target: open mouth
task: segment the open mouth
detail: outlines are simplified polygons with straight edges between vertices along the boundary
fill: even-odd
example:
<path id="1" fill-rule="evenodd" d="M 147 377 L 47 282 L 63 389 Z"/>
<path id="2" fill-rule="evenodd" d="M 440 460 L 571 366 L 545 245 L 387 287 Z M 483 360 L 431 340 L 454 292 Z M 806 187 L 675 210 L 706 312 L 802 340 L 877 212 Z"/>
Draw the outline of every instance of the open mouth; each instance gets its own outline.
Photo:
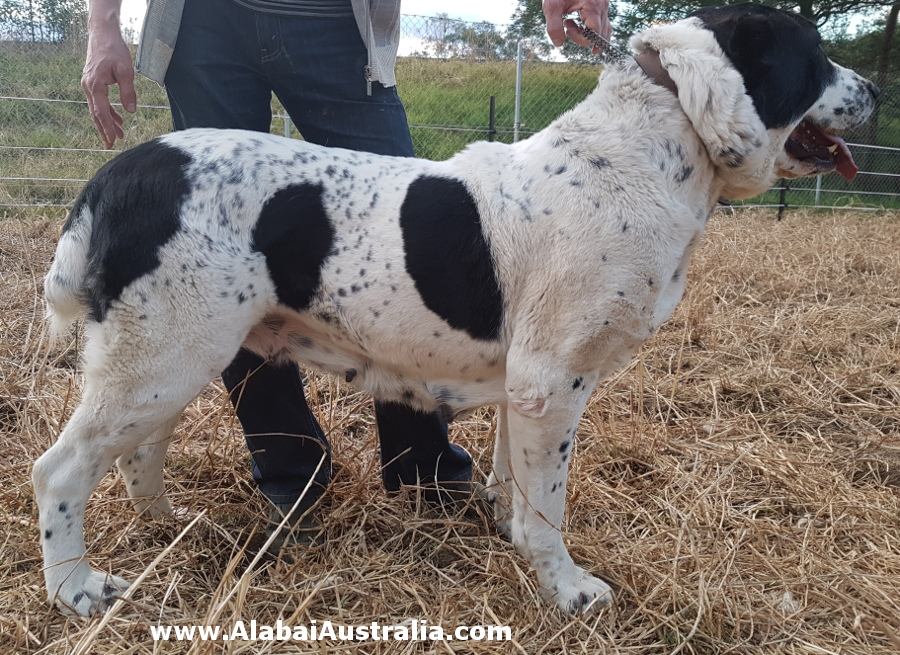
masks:
<path id="1" fill-rule="evenodd" d="M 836 135 L 827 133 L 805 118 L 790 135 L 785 146 L 786 150 L 790 156 L 814 167 L 816 171 L 822 173 L 834 170 L 849 181 L 854 178 L 858 170 L 844 140 Z"/>

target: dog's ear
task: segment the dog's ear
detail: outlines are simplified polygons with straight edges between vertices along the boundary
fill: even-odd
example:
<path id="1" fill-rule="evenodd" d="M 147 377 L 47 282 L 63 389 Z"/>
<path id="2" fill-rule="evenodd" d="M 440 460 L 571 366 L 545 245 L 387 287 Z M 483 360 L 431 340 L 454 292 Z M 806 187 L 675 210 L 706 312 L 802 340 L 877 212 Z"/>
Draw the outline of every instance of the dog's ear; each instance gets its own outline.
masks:
<path id="1" fill-rule="evenodd" d="M 776 38 L 771 20 L 767 16 L 757 15 L 748 17 L 734 23 L 733 27 L 725 32 L 718 32 L 718 42 L 725 54 L 742 76 L 745 88 L 752 97 L 751 90 L 760 87 L 773 72 L 776 62 L 770 61 L 771 45 Z"/>
<path id="2" fill-rule="evenodd" d="M 767 155 L 769 136 L 746 90 L 744 77 L 736 69 L 711 32 L 703 28 L 696 19 L 688 19 L 672 25 L 651 28 L 631 38 L 630 46 L 639 53 L 650 48 L 659 52 L 661 63 L 677 86 L 678 99 L 692 126 L 703 142 L 710 158 L 716 166 L 754 177 L 761 175 L 767 178 L 771 170 Z M 748 30 L 740 35 L 734 34 L 735 44 L 743 49 L 752 49 L 754 40 L 763 37 Z"/>

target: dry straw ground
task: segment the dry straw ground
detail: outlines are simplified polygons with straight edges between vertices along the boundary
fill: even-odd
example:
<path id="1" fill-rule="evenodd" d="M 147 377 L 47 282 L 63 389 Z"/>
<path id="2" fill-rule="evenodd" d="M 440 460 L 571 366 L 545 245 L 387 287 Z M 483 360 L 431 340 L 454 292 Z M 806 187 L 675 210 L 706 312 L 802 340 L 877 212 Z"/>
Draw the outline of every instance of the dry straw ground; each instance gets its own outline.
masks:
<path id="1" fill-rule="evenodd" d="M 380 490 L 371 406 L 367 398 L 326 377 L 311 381 L 312 402 L 333 440 L 339 469 L 324 512 L 327 540 L 315 549 L 291 552 L 294 561 L 263 559 L 250 570 L 265 506 L 249 480 L 246 451 L 218 383 L 189 406 L 169 456 L 166 475 L 172 501 L 189 512 L 182 523 L 136 520 L 114 475 L 107 476 L 89 504 L 87 538 L 95 565 L 135 579 L 166 551 L 128 603 L 97 633 L 98 620 L 67 620 L 45 605 L 35 513 L 29 465 L 55 438 L 78 397 L 75 342 L 48 355 L 41 338 L 40 279 L 50 260 L 59 220 L 0 220 L 0 410 L 2 478 L 0 508 L 0 653 L 65 653 L 82 644 L 89 653 L 631 653 L 900 653 L 900 215 L 790 213 L 782 223 L 764 214 L 717 215 L 693 265 L 688 294 L 672 319 L 632 365 L 598 389 L 581 423 L 573 462 L 566 535 L 575 559 L 618 586 L 616 606 L 584 620 L 568 618 L 537 602 L 534 581 L 523 559 L 480 522 L 419 508 L 415 494 L 390 499 Z M 260 642 L 152 643 L 148 624 L 249 621 L 273 623 L 279 617 L 296 625 L 327 619 L 350 625 L 423 619 L 437 625 L 510 625 L 513 643 L 366 642 L 299 645 Z M 483 475 L 488 471 L 494 424 L 487 410 L 454 426 L 455 439 L 472 452 Z M 169 545 L 190 519 L 206 512 L 175 546 Z"/>

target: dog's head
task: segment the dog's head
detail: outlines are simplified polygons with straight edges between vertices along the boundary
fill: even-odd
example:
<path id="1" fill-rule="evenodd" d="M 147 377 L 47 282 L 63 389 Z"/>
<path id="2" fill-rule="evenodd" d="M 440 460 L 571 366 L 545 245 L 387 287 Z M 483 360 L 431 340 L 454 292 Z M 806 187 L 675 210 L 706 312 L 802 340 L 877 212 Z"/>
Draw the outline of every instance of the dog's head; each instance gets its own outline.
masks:
<path id="1" fill-rule="evenodd" d="M 733 199 L 755 195 L 769 187 L 776 177 L 798 177 L 834 171 L 851 179 L 857 170 L 840 133 L 863 122 L 872 111 L 878 90 L 871 82 L 829 60 L 821 50 L 819 33 L 812 23 L 798 15 L 762 5 L 742 4 L 718 8 L 702 9 L 676 24 L 651 28 L 632 38 L 631 45 L 638 53 L 651 48 L 660 52 L 660 61 L 677 86 L 679 101 L 725 181 L 724 196 Z"/>

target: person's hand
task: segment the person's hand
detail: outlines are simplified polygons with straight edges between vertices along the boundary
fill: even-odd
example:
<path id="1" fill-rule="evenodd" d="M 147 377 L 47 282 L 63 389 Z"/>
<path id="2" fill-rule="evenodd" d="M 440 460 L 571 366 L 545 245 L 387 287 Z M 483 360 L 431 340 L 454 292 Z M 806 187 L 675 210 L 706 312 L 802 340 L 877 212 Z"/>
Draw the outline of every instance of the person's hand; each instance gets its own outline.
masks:
<path id="1" fill-rule="evenodd" d="M 134 69 L 130 52 L 117 25 L 92 30 L 89 36 L 86 61 L 81 80 L 81 86 L 86 96 L 91 117 L 107 149 L 112 148 L 117 138 L 124 139 L 123 118 L 113 107 L 109 98 L 109 86 L 118 85 L 121 103 L 126 111 L 132 113 L 136 112 L 136 95 L 134 87 Z"/>
<path id="2" fill-rule="evenodd" d="M 554 45 L 558 47 L 563 45 L 567 37 L 580 45 L 593 48 L 592 52 L 597 53 L 599 49 L 582 36 L 580 27 L 571 19 L 563 20 L 563 15 L 578 11 L 581 19 L 584 24 L 608 41 L 611 37 L 611 28 L 608 16 L 609 0 L 543 0 L 543 9 L 547 26 L 547 32 Z"/>

